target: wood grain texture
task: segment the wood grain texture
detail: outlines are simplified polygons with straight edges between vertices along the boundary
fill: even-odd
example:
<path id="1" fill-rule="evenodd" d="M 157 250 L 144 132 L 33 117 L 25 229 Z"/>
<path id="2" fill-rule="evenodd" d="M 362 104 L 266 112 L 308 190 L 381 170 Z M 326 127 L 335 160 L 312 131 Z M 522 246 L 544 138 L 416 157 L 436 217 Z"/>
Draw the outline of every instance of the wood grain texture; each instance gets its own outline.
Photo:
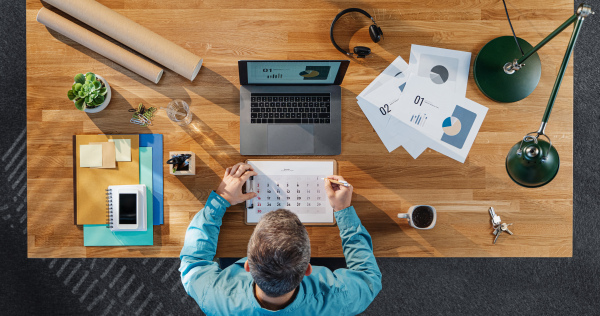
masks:
<path id="1" fill-rule="evenodd" d="M 368 35 L 368 19 L 353 14 L 341 19 L 336 29 L 336 39 L 343 48 L 365 45 L 372 48 L 374 58 L 352 61 L 342 87 L 342 154 L 336 157 L 340 174 L 355 186 L 353 203 L 364 225 L 372 236 L 376 257 L 572 257 L 573 208 L 573 81 L 572 66 L 568 68 L 547 129 L 560 154 L 561 168 L 556 178 L 545 187 L 533 189 L 518 187 L 506 174 L 504 163 L 507 152 L 522 136 L 538 127 L 571 33 L 570 27 L 539 51 L 543 75 L 534 93 L 518 103 L 503 104 L 490 101 L 479 91 L 471 75 L 466 96 L 490 109 L 464 165 L 429 149 L 414 161 L 402 147 L 389 154 L 355 101 L 355 97 L 398 55 L 408 61 L 411 43 L 472 52 L 472 62 L 478 51 L 493 38 L 510 34 L 502 3 L 496 0 L 406 1 L 271 1 L 192 1 L 104 0 L 100 2 L 204 58 L 204 64 L 194 83 L 166 69 L 158 86 L 36 22 L 35 17 L 42 4 L 39 0 L 27 0 L 27 123 L 28 257 L 175 257 L 179 255 L 189 221 L 203 206 L 211 190 L 217 187 L 225 168 L 252 157 L 239 155 L 239 84 L 237 59 L 339 59 L 344 57 L 329 43 L 329 24 L 339 11 L 348 7 L 361 7 L 373 14 L 386 37 L 379 45 L 371 42 Z M 164 161 L 169 151 L 193 151 L 196 155 L 196 176 L 174 177 L 164 168 L 164 225 L 154 227 L 155 245 L 150 247 L 83 247 L 83 227 L 73 226 L 72 157 L 71 135 L 99 133 L 164 133 Z M 573 1 L 518 0 L 508 3 L 516 33 L 534 45 L 573 14 Z M 96 72 L 109 81 L 114 95 L 107 109 L 95 115 L 78 112 L 66 96 L 75 73 Z M 243 225 L 243 207 L 235 206 L 226 211 L 220 235 L 217 256 L 245 257 L 247 242 L 254 227 Z M 171 123 L 163 111 L 159 112 L 153 126 L 146 128 L 128 123 L 131 114 L 126 111 L 142 103 L 160 108 L 176 97 L 189 103 L 195 118 L 189 126 L 181 127 Z M 338 227 L 309 227 L 313 257 L 343 256 Z M 433 230 L 417 231 L 395 215 L 417 204 L 431 204 L 439 211 L 437 225 Z M 487 210 L 492 205 L 505 222 L 513 223 L 514 236 L 501 236 L 497 244 L 492 246 L 493 235 Z"/>

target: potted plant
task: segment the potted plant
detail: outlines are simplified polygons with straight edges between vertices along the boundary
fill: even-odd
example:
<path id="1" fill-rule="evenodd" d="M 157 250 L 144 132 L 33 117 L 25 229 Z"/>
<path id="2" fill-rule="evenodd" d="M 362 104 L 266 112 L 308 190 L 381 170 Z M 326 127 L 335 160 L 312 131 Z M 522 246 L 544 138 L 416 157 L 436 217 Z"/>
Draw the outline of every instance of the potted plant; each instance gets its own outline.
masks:
<path id="1" fill-rule="evenodd" d="M 89 72 L 84 75 L 80 73 L 75 76 L 73 85 L 71 90 L 68 91 L 68 96 L 69 100 L 73 101 L 77 109 L 90 113 L 96 113 L 102 111 L 109 104 L 111 97 L 111 90 L 109 84 L 105 79 L 98 75 Z"/>

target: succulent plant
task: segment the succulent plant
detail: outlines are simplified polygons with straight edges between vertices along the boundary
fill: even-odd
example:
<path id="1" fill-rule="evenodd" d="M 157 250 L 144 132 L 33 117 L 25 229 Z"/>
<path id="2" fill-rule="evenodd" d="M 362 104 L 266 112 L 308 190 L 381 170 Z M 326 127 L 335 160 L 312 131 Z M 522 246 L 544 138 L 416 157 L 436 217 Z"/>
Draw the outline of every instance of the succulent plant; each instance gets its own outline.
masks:
<path id="1" fill-rule="evenodd" d="M 95 74 L 89 72 L 84 75 L 80 73 L 76 75 L 74 79 L 75 83 L 73 84 L 72 89 L 68 91 L 68 96 L 69 100 L 74 101 L 76 108 L 80 110 L 83 110 L 87 108 L 95 108 L 104 102 L 107 89 L 104 83 L 97 78 Z"/>

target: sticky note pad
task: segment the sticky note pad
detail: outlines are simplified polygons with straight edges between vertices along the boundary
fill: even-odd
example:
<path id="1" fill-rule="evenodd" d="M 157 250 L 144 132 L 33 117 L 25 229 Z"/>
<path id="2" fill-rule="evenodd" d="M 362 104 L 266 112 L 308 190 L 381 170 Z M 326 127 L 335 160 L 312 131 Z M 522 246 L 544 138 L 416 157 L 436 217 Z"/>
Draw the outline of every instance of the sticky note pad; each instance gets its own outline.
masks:
<path id="1" fill-rule="evenodd" d="M 102 145 L 102 166 L 97 168 L 116 168 L 116 150 L 115 143 L 113 142 L 91 142 L 90 145 Z"/>
<path id="2" fill-rule="evenodd" d="M 102 167 L 102 145 L 80 145 L 80 167 Z"/>
<path id="3" fill-rule="evenodd" d="M 115 143 L 116 155 L 116 161 L 131 161 L 131 140 L 129 139 L 109 139 L 110 142 L 114 142 Z"/>

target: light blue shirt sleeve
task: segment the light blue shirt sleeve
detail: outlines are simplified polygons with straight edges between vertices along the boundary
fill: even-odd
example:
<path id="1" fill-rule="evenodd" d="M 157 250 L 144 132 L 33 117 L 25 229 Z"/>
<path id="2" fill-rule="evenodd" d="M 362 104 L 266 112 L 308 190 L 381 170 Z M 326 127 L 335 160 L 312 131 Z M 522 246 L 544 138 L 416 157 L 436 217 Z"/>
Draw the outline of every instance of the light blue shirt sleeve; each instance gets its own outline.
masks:
<path id="1" fill-rule="evenodd" d="M 218 264 L 213 260 L 216 253 L 218 237 L 223 216 L 230 203 L 219 195 L 212 191 L 203 209 L 194 216 L 186 232 L 184 245 L 180 254 L 181 264 L 179 269 L 184 288 L 189 295 L 196 300 L 200 307 L 202 308 L 206 292 L 211 286 L 221 270 Z"/>
<path id="2" fill-rule="evenodd" d="M 354 315 L 363 312 L 370 304 L 382 289 L 382 275 L 379 269 L 374 255 L 371 237 L 361 222 L 356 213 L 355 208 L 351 206 L 347 208 L 334 213 L 340 232 L 343 250 L 348 269 L 338 269 L 333 272 L 336 278 L 343 283 L 348 293 L 347 297 L 351 298 L 346 304 L 348 315 Z"/>

